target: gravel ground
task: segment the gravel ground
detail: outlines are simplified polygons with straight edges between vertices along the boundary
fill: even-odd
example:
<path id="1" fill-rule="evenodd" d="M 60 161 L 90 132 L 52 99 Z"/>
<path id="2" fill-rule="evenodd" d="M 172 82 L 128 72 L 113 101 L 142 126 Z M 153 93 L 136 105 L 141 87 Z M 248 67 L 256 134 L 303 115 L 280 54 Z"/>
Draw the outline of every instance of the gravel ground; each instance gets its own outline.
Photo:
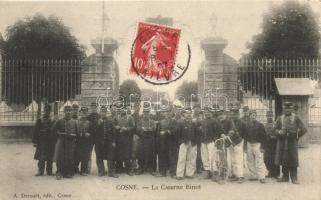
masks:
<path id="1" fill-rule="evenodd" d="M 290 183 L 278 183 L 272 179 L 267 179 L 267 184 L 261 184 L 257 182 L 251 182 L 247 181 L 241 185 L 233 182 L 228 182 L 222 186 L 208 180 L 204 180 L 198 175 L 193 179 L 179 181 L 168 178 L 156 178 L 149 175 L 143 175 L 130 177 L 126 175 L 122 175 L 117 179 L 106 177 L 97 177 L 97 170 L 94 164 L 92 175 L 86 177 L 76 176 L 72 179 L 65 179 L 61 181 L 56 181 L 54 177 L 45 176 L 39 177 L 34 176 L 37 170 L 35 160 L 33 160 L 34 149 L 30 143 L 1 143 L 0 145 L 0 175 L 1 179 L 0 192 L 0 200 L 21 199 L 33 199 L 96 200 L 123 199 L 176 199 L 180 198 L 185 199 L 203 199 L 254 200 L 264 199 L 273 200 L 301 199 L 310 200 L 321 200 L 321 156 L 320 145 L 314 144 L 307 148 L 299 150 L 300 162 L 299 175 L 300 185 L 294 185 Z M 130 185 L 137 189 L 125 190 L 116 189 L 121 185 Z M 176 190 L 168 189 L 164 189 L 165 186 L 176 186 Z M 186 185 L 195 186 L 196 189 L 187 189 Z"/>

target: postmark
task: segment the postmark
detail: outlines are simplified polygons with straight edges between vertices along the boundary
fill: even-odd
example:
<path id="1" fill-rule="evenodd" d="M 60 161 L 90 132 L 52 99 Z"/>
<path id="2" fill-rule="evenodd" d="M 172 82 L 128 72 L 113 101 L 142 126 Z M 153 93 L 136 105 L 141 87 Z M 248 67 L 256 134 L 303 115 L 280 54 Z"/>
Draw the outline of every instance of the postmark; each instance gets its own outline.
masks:
<path id="1" fill-rule="evenodd" d="M 147 82 L 156 85 L 165 85 L 177 80 L 184 75 L 188 68 L 191 57 L 191 50 L 189 44 L 181 39 L 181 29 L 143 22 L 139 22 L 138 24 L 136 37 L 133 43 L 131 53 L 131 61 L 130 72 L 139 76 Z"/>

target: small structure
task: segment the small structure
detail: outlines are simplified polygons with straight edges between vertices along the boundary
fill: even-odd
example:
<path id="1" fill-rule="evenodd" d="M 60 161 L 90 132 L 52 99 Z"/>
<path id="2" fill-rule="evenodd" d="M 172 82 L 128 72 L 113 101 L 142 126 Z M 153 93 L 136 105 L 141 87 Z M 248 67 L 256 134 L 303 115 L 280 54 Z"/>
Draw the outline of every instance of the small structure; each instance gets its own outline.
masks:
<path id="1" fill-rule="evenodd" d="M 301 119 L 308 129 L 309 109 L 309 97 L 313 95 L 314 93 L 313 83 L 310 79 L 306 78 L 274 78 L 277 88 L 276 103 L 276 116 L 280 116 L 282 113 L 282 108 L 283 102 L 288 101 L 294 103 L 297 107 L 295 111 L 296 113 Z M 309 133 L 300 138 L 299 145 L 301 147 L 307 147 L 309 143 L 310 139 Z"/>

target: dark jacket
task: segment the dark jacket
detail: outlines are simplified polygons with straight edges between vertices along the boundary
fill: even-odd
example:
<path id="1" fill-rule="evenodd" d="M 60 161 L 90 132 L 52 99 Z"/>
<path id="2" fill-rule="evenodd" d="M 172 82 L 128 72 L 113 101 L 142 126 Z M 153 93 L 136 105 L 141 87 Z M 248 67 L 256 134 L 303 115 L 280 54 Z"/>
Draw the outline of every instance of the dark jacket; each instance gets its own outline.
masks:
<path id="1" fill-rule="evenodd" d="M 261 148 L 264 149 L 264 145 L 266 142 L 266 134 L 265 129 L 263 124 L 256 120 L 251 120 L 248 124 L 247 129 L 247 133 L 245 134 L 245 138 L 247 142 L 252 143 L 261 143 Z"/>
<path id="2" fill-rule="evenodd" d="M 238 144 L 242 141 L 242 137 L 241 137 L 239 132 L 235 124 L 234 125 L 234 121 L 228 118 L 227 118 L 221 122 L 222 127 L 225 135 L 229 136 L 233 143 L 233 145 L 237 145 Z"/>
<path id="3" fill-rule="evenodd" d="M 300 118 L 294 114 L 290 115 L 292 116 L 285 116 L 283 115 L 279 117 L 278 118 L 275 123 L 274 130 L 277 132 L 283 130 L 284 135 L 282 135 L 278 134 L 277 139 L 277 143 L 275 160 L 275 164 L 284 166 L 293 167 L 298 167 L 299 165 L 298 152 L 297 145 L 298 147 L 298 139 L 304 135 L 307 131 L 307 130 L 304 125 Z"/>
<path id="4" fill-rule="evenodd" d="M 202 129 L 201 138 L 201 143 L 208 143 L 213 142 L 217 139 L 221 137 L 219 136 L 224 133 L 223 129 L 221 125 L 216 119 L 210 118 L 206 118 L 202 121 L 201 126 L 201 131 Z"/>
<path id="5" fill-rule="evenodd" d="M 183 143 L 188 144 L 186 143 L 191 142 L 192 145 L 195 145 L 196 143 L 196 128 L 194 124 L 190 121 L 184 120 L 182 130 L 179 137 L 179 143 L 181 144 Z"/>
<path id="6" fill-rule="evenodd" d="M 54 148 L 55 142 L 55 138 L 51 130 L 51 128 L 53 125 L 53 121 L 54 120 L 41 118 L 37 120 L 34 129 L 33 138 L 32 136 L 32 141 L 36 146 L 36 151 L 34 157 L 34 159 L 39 160 L 52 160 L 53 158 Z"/>

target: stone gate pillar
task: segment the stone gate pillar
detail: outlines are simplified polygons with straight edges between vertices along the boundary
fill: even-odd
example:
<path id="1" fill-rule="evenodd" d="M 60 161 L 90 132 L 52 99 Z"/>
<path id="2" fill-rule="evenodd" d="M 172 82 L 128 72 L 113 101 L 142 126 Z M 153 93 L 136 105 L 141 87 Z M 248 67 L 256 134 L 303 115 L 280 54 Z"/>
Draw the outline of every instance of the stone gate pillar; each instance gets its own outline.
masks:
<path id="1" fill-rule="evenodd" d="M 198 92 L 201 96 L 203 100 L 203 105 L 209 105 L 211 106 L 217 104 L 221 106 L 226 106 L 226 104 L 232 103 L 236 101 L 237 97 L 237 62 L 231 57 L 223 53 L 224 48 L 228 45 L 227 40 L 219 37 L 208 37 L 201 41 L 201 48 L 204 52 L 205 58 L 201 65 L 198 76 Z"/>
<path id="2" fill-rule="evenodd" d="M 96 39 L 91 42 L 96 51 L 96 53 L 88 57 L 85 63 L 82 71 L 81 90 L 81 101 L 83 105 L 90 105 L 91 102 L 97 102 L 97 98 L 102 97 L 107 97 L 107 95 L 110 97 L 118 95 L 119 89 L 119 71 L 117 63 L 114 57 L 114 53 L 118 47 L 118 43 L 115 39 L 107 37 L 103 42 L 101 38 Z M 102 52 L 102 44 L 104 41 L 104 52 Z"/>

